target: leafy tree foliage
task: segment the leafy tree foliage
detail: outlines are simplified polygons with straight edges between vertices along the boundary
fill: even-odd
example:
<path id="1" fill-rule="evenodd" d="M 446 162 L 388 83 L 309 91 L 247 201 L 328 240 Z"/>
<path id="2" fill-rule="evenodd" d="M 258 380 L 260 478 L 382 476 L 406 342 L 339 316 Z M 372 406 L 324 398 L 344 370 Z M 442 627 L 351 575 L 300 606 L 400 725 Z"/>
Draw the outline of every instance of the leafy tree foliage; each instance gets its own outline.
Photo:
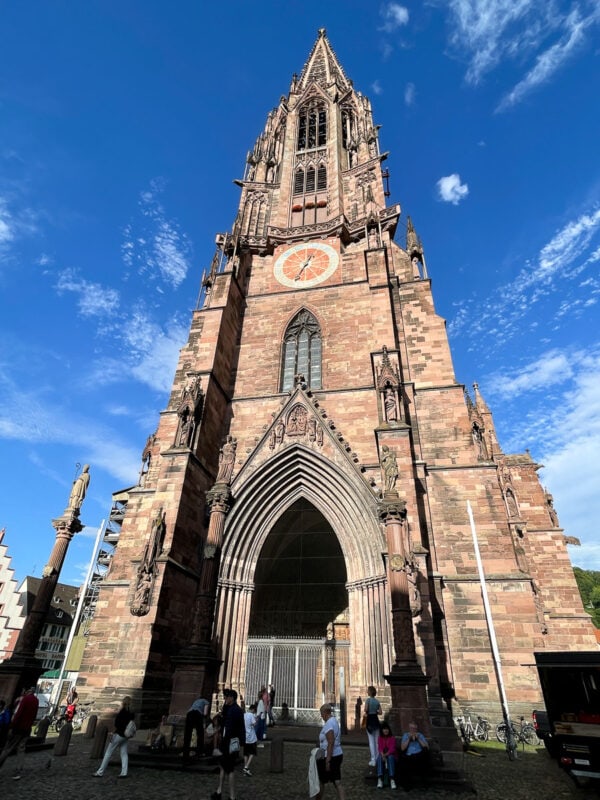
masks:
<path id="1" fill-rule="evenodd" d="M 574 572 L 585 610 L 592 618 L 594 625 L 600 629 L 600 572 L 596 571 L 584 570 L 578 567 L 574 567 Z"/>

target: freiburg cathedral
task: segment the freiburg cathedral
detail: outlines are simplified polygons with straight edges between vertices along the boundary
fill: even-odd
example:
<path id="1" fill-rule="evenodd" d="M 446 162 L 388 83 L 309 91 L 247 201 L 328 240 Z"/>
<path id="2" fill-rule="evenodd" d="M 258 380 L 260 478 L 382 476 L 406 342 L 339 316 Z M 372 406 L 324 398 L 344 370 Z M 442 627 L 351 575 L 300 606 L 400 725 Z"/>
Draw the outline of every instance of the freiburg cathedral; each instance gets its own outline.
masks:
<path id="1" fill-rule="evenodd" d="M 455 376 L 444 318 L 436 313 L 423 247 L 409 216 L 401 221 L 400 205 L 387 205 L 385 158 L 369 98 L 354 89 L 324 31 L 320 30 L 303 68 L 267 119 L 247 158 L 237 216 L 229 232 L 217 234 L 215 256 L 203 279 L 203 292 L 178 363 L 169 400 L 143 451 L 139 484 L 118 495 L 123 514 L 118 543 L 99 592 L 78 683 L 81 696 L 107 707 L 126 692 L 146 723 L 155 724 L 163 713 L 182 714 L 200 694 L 219 703 L 223 688 L 234 687 L 250 704 L 263 684 L 276 686 L 275 708 L 285 703 L 291 720 L 312 721 L 322 702 L 333 701 L 350 727 L 371 684 L 398 730 L 413 718 L 430 731 L 447 712 L 458 707 L 499 715 L 499 691 L 491 644 L 495 633 L 509 706 L 529 710 L 542 700 L 532 654 L 539 650 L 596 649 L 594 631 L 581 602 L 559 520 L 530 453 L 505 454 L 496 436 L 492 414 L 476 384 L 470 391 Z M 491 615 L 484 612 L 481 578 L 483 574 Z"/>

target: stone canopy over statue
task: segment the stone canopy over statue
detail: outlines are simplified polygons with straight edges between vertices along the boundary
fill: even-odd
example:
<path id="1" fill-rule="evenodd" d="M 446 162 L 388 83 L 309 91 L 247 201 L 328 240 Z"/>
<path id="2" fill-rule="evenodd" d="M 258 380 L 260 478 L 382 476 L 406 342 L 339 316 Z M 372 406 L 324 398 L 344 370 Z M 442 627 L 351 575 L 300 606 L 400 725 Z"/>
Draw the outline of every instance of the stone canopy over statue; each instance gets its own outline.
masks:
<path id="1" fill-rule="evenodd" d="M 83 466 L 82 471 L 73 483 L 68 503 L 67 510 L 78 514 L 80 510 L 90 482 L 89 465 L 87 464 Z"/>

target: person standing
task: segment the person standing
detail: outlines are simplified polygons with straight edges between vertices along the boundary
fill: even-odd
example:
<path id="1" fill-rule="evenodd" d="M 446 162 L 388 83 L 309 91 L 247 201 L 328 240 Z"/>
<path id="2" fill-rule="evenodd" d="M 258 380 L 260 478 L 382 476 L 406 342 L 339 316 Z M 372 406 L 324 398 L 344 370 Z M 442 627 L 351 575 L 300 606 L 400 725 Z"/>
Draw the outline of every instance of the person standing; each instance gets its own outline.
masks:
<path id="1" fill-rule="evenodd" d="M 118 777 L 123 778 L 127 777 L 128 771 L 128 739 L 125 734 L 126 729 L 130 721 L 134 720 L 134 714 L 130 707 L 131 703 L 131 697 L 125 696 L 122 701 L 122 705 L 115 718 L 114 725 L 114 732 L 105 752 L 104 757 L 99 768 L 93 775 L 95 777 L 102 777 L 113 753 L 118 747 L 120 751 L 121 767 L 121 771 Z"/>
<path id="2" fill-rule="evenodd" d="M 196 745 L 196 756 L 202 754 L 204 747 L 204 736 L 205 722 L 208 717 L 210 702 L 203 698 L 197 698 L 192 704 L 186 714 L 183 743 L 183 761 L 185 765 L 189 761 L 190 755 L 190 747 L 193 730 L 196 731 L 197 744 Z"/>
<path id="3" fill-rule="evenodd" d="M 9 733 L 8 738 L 0 756 L 0 769 L 8 756 L 16 751 L 16 766 L 13 780 L 21 779 L 25 755 L 25 748 L 31 733 L 31 729 L 36 717 L 39 706 L 39 702 L 35 694 L 35 687 L 30 687 L 25 690 L 17 702 L 17 706 L 9 726 Z"/>
<path id="4" fill-rule="evenodd" d="M 231 688 L 223 691 L 224 699 L 221 745 L 220 747 L 222 754 L 220 758 L 218 788 L 211 796 L 211 800 L 221 800 L 223 786 L 225 775 L 228 775 L 229 793 L 230 800 L 235 800 L 235 778 L 234 769 L 242 748 L 245 743 L 245 726 L 243 713 L 237 702 L 237 692 Z"/>
<path id="5" fill-rule="evenodd" d="M 322 800 L 325 784 L 333 783 L 338 800 L 345 800 L 345 793 L 341 781 L 341 767 L 343 759 L 343 751 L 341 745 L 341 735 L 339 723 L 333 715 L 331 705 L 325 703 L 319 710 L 324 723 L 319 734 L 319 748 L 322 753 L 317 760 L 317 768 L 320 787 L 316 800 Z"/>
<path id="6" fill-rule="evenodd" d="M 268 695 L 264 686 L 258 693 L 257 714 L 258 721 L 256 730 L 259 746 L 264 747 L 263 740 L 266 739 L 267 703 L 265 699 Z"/>
<path id="7" fill-rule="evenodd" d="M 251 762 L 257 751 L 257 736 L 256 732 L 257 718 L 256 714 L 258 705 L 254 704 L 244 713 L 245 731 L 244 758 L 244 766 L 243 771 L 246 776 L 250 777 L 252 774 L 249 768 Z"/>
<path id="8" fill-rule="evenodd" d="M 269 723 L 271 726 L 275 726 L 274 712 L 275 692 L 275 688 L 273 684 L 269 684 L 269 702 L 268 713 Z"/>
<path id="9" fill-rule="evenodd" d="M 369 767 L 375 767 L 377 763 L 378 751 L 378 741 L 380 729 L 379 717 L 382 713 L 382 708 L 380 703 L 376 698 L 376 688 L 370 685 L 367 690 L 368 696 L 364 705 L 364 713 L 366 716 L 366 726 L 370 751 L 370 756 Z"/>

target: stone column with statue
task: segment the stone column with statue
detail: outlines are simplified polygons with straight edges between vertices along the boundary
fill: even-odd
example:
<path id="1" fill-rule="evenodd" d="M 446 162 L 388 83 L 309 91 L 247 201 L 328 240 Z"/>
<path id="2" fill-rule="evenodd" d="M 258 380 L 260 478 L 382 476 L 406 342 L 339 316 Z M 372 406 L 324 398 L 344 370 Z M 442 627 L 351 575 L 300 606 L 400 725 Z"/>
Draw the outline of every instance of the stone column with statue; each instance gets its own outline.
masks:
<path id="1" fill-rule="evenodd" d="M 414 574 L 405 500 L 401 498 L 396 488 L 398 469 L 396 455 L 388 445 L 383 445 L 380 461 L 384 480 L 384 492 L 379 504 L 379 517 L 384 526 L 388 555 L 388 582 L 391 604 L 393 642 L 395 658 L 389 675 L 384 676 L 391 688 L 392 702 L 389 718 L 394 730 L 406 730 L 411 721 L 416 720 L 426 736 L 431 731 L 426 689 L 427 678 L 417 660 L 411 603 L 411 585 L 409 578 L 414 581 Z"/>
<path id="2" fill-rule="evenodd" d="M 73 482 L 67 506 L 61 516 L 51 521 L 56 533 L 56 537 L 49 559 L 43 570 L 38 590 L 32 608 L 26 618 L 11 657 L 0 664 L 0 697 L 13 698 L 24 688 L 35 685 L 44 670 L 42 662 L 34 656 L 51 604 L 69 545 L 74 535 L 82 530 L 83 526 L 79 518 L 82 505 L 90 482 L 89 465 L 86 464 Z"/>

